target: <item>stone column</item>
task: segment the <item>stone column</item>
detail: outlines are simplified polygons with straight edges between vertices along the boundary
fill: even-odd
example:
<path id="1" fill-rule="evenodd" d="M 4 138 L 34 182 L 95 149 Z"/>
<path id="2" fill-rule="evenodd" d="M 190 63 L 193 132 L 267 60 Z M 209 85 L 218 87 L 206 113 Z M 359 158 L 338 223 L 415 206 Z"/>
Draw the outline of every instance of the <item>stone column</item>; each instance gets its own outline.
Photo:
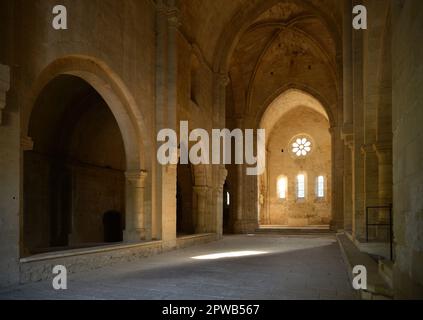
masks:
<path id="1" fill-rule="evenodd" d="M 179 13 L 174 0 L 156 0 L 156 96 L 156 131 L 166 128 L 175 130 L 177 125 L 177 48 L 176 41 L 177 31 L 179 24 Z M 163 166 L 158 164 L 155 169 L 155 180 L 156 186 L 155 190 L 156 208 L 157 215 L 154 220 L 155 227 L 154 232 L 154 237 L 162 239 L 164 248 L 171 248 L 176 246 L 176 203 L 177 165 L 171 165 Z"/>
<path id="2" fill-rule="evenodd" d="M 242 228 L 243 223 L 243 219 L 244 201 L 243 203 L 244 197 L 244 180 L 245 170 L 244 165 L 236 165 L 236 173 L 237 171 L 236 178 L 236 218 L 234 222 L 234 233 L 242 233 L 243 227 Z M 238 118 L 236 121 L 236 127 L 240 129 L 244 129 L 243 128 L 244 119 Z"/>
<path id="3" fill-rule="evenodd" d="M 344 203 L 344 230 L 349 231 L 347 232 L 352 232 L 352 221 L 353 217 L 352 212 L 352 194 L 353 190 L 352 187 L 352 153 L 353 143 L 352 138 L 353 140 L 352 134 L 344 138 L 345 145 L 344 150 L 344 187 L 343 185 L 344 195 L 343 199 Z"/>
<path id="4" fill-rule="evenodd" d="M 351 0 L 343 0 L 343 60 L 343 121 L 343 132 L 346 134 L 352 134 L 353 114 L 353 97 L 352 99 L 353 80 L 352 71 L 353 73 L 352 64 L 352 40 L 353 42 L 352 33 L 352 4 Z"/>
<path id="5" fill-rule="evenodd" d="M 353 162 L 352 167 L 353 171 L 352 175 L 353 179 L 353 237 L 358 240 L 363 240 L 365 235 L 365 214 L 364 210 L 365 202 L 364 177 L 364 161 L 363 156 L 360 150 L 357 145 L 358 143 L 354 141 L 353 156 L 352 155 Z"/>
<path id="6" fill-rule="evenodd" d="M 167 9 L 167 23 L 168 27 L 167 34 L 167 86 L 166 90 L 168 91 L 167 110 L 168 121 L 169 128 L 176 129 L 177 125 L 177 67 L 177 45 L 176 41 L 177 31 L 180 25 L 180 16 L 179 11 L 174 4 L 174 0 L 169 0 L 170 4 Z"/>
<path id="7" fill-rule="evenodd" d="M 342 61 L 343 73 L 342 71 L 343 90 L 342 94 L 343 100 L 343 117 L 342 138 L 345 144 L 344 151 L 344 180 L 343 185 L 344 229 L 352 231 L 353 219 L 353 194 L 354 190 L 353 185 L 353 176 L 354 152 L 354 142 L 355 138 L 354 131 L 354 120 L 357 115 L 354 112 L 354 103 L 357 102 L 353 95 L 356 94 L 356 88 L 354 88 L 355 72 L 353 63 L 354 45 L 352 22 L 352 9 L 353 5 L 352 0 L 343 0 L 343 40 Z"/>
<path id="8" fill-rule="evenodd" d="M 344 144 L 341 138 L 341 127 L 331 127 L 329 131 L 331 135 L 332 141 L 332 173 L 331 177 L 332 183 L 332 195 L 331 199 L 332 215 L 331 230 L 337 231 L 343 229 L 344 225 L 343 198 L 343 194 L 344 158 Z"/>
<path id="9" fill-rule="evenodd" d="M 378 205 L 378 161 L 376 152 L 373 144 L 363 145 L 361 149 L 364 159 L 364 164 L 365 164 L 364 168 L 365 196 L 365 205 L 363 209 L 364 211 L 367 206 L 374 206 Z"/>
<path id="10" fill-rule="evenodd" d="M 177 225 L 176 227 L 177 219 L 177 202 L 176 197 L 177 189 L 177 185 L 176 181 L 177 177 L 177 165 L 169 165 L 165 166 L 162 166 L 162 188 L 161 192 L 162 196 L 162 201 L 161 205 L 162 209 L 162 236 L 163 246 L 166 248 L 171 248 L 176 245 L 177 231 Z"/>
<path id="11" fill-rule="evenodd" d="M 166 82 L 166 62 L 167 58 L 166 51 L 167 26 L 166 11 L 166 7 L 162 0 L 158 0 L 156 4 L 156 64 L 155 69 L 156 73 L 155 100 L 156 105 L 155 108 L 155 128 L 157 133 L 162 129 L 166 128 L 165 113 L 167 94 L 165 82 Z M 153 167 L 155 172 L 155 200 L 153 204 L 155 207 L 155 213 L 152 219 L 152 237 L 155 239 L 162 239 L 162 189 L 163 181 L 162 174 L 163 172 L 162 167 L 155 159 Z M 156 143 L 156 150 L 160 145 Z"/>
<path id="12" fill-rule="evenodd" d="M 212 218 L 212 222 L 213 229 L 209 231 L 216 232 L 218 239 L 222 238 L 223 232 L 223 209 L 224 195 L 223 193 L 224 189 L 224 185 L 227 177 L 228 172 L 224 166 L 221 166 L 218 170 L 217 185 L 213 192 L 213 198 L 214 212 Z"/>
<path id="13" fill-rule="evenodd" d="M 364 208 L 365 204 L 364 175 L 364 158 L 361 149 L 362 146 L 365 142 L 364 131 L 365 133 L 364 120 L 364 98 L 363 94 L 364 90 L 363 77 L 364 79 L 363 70 L 363 32 L 357 31 L 353 31 L 352 41 L 353 45 L 353 49 L 352 51 L 354 64 L 353 65 L 352 79 L 353 87 L 352 99 L 353 103 L 353 132 L 354 136 L 353 143 L 353 162 L 352 166 L 353 170 L 352 177 L 353 175 L 353 237 L 358 240 L 362 240 L 365 235 L 365 215 Z"/>
<path id="14" fill-rule="evenodd" d="M 176 131 L 177 123 L 177 111 L 178 107 L 177 100 L 177 48 L 176 39 L 178 27 L 180 26 L 180 16 L 174 0 L 168 0 L 167 15 L 167 87 L 164 89 L 167 90 L 167 122 L 167 127 Z M 176 246 L 177 230 L 177 202 L 176 198 L 177 192 L 177 165 L 168 165 L 164 170 L 163 182 L 162 227 L 162 238 L 164 247 L 172 248 Z"/>
<path id="15" fill-rule="evenodd" d="M 271 198 L 270 190 L 272 190 L 272 188 L 271 183 L 275 183 L 270 180 L 271 173 L 270 170 L 270 159 L 272 154 L 270 150 L 266 149 L 266 161 L 265 182 L 265 193 L 262 200 L 264 202 L 263 207 L 265 212 L 264 215 L 264 219 L 262 222 L 263 225 L 270 225 L 271 222 L 270 217 L 270 196 Z"/>
<path id="16" fill-rule="evenodd" d="M 196 220 L 195 231 L 197 234 L 206 233 L 207 231 L 207 223 L 206 219 L 207 213 L 207 198 L 209 190 L 209 187 L 205 186 L 195 186 L 193 187 L 195 202 L 195 210 Z"/>
<path id="17" fill-rule="evenodd" d="M 343 0 L 343 57 L 342 61 L 343 71 L 343 121 L 342 136 L 345 145 L 344 150 L 344 180 L 343 184 L 344 220 L 344 229 L 351 232 L 353 228 L 353 175 L 353 171 L 354 141 L 354 128 L 353 124 L 354 120 L 354 113 L 353 104 L 354 100 L 353 95 L 353 88 L 354 80 L 353 73 L 354 71 L 352 62 L 353 60 L 353 39 L 352 16 L 352 0 Z"/>
<path id="18" fill-rule="evenodd" d="M 130 242 L 136 242 L 144 240 L 147 232 L 145 223 L 144 206 L 144 196 L 145 180 L 147 176 L 147 172 L 143 171 L 125 172 L 126 180 L 126 218 L 125 241 Z"/>
<path id="19" fill-rule="evenodd" d="M 386 143 L 384 144 L 375 144 L 374 149 L 377 155 L 378 161 L 378 169 L 379 173 L 378 180 L 378 189 L 379 205 L 383 206 L 387 206 L 392 204 L 393 191 L 393 178 L 392 174 L 393 170 L 392 145 Z"/>
<path id="20" fill-rule="evenodd" d="M 225 127 L 226 117 L 225 111 L 226 101 L 226 88 L 230 81 L 228 75 L 219 73 L 214 73 L 214 83 L 213 106 L 213 122 L 214 128 L 222 127 L 223 128 Z"/>
<path id="21" fill-rule="evenodd" d="M 366 144 L 361 147 L 362 154 L 364 158 L 364 190 L 363 215 L 363 227 L 364 231 L 366 228 L 365 224 L 367 211 L 367 207 L 372 206 L 377 206 L 379 202 L 378 195 L 378 162 L 377 155 L 374 149 L 373 144 Z M 369 231 L 377 236 L 379 232 L 379 228 L 370 228 Z M 373 217 L 375 217 L 375 213 L 378 213 L 373 210 L 369 214 Z"/>

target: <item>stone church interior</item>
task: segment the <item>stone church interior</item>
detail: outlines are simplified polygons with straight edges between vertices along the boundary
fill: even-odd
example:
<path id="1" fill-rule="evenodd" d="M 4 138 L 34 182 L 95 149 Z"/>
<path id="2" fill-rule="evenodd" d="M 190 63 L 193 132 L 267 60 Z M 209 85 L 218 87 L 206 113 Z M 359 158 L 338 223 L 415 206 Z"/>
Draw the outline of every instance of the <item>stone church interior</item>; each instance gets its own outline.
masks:
<path id="1" fill-rule="evenodd" d="M 420 148 L 423 137 L 423 41 L 423 0 L 64 0 L 59 3 L 54 0 L 3 0 L 0 7 L 0 299 L 57 299 L 59 294 L 69 299 L 199 299 L 397 300 L 423 299 L 423 153 Z M 236 139 L 230 139 L 231 163 L 184 163 L 178 146 L 178 163 L 160 164 L 157 151 L 163 143 L 158 137 L 159 130 L 170 129 L 181 135 L 181 121 L 210 135 L 216 129 L 243 133 L 247 130 L 264 131 L 265 168 L 258 176 L 245 173 L 251 163 L 238 162 Z M 54 267 L 64 266 L 74 290 L 54 290 Z M 365 269 L 366 285 L 357 286 L 356 276 Z"/>

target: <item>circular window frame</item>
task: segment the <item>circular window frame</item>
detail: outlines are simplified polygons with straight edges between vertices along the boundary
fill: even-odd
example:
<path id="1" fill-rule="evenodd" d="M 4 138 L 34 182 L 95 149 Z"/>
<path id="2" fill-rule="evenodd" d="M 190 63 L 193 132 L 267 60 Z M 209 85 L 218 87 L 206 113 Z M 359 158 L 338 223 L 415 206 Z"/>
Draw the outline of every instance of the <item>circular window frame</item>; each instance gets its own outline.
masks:
<path id="1" fill-rule="evenodd" d="M 306 159 L 307 158 L 311 155 L 312 155 L 316 147 L 315 140 L 308 134 L 304 133 L 300 133 L 291 138 L 289 142 L 289 153 L 292 158 L 298 160 Z M 293 145 L 296 141 L 298 139 L 303 139 L 306 138 L 310 143 L 311 141 L 311 150 L 305 155 L 297 156 L 297 154 L 292 150 L 294 149 Z"/>

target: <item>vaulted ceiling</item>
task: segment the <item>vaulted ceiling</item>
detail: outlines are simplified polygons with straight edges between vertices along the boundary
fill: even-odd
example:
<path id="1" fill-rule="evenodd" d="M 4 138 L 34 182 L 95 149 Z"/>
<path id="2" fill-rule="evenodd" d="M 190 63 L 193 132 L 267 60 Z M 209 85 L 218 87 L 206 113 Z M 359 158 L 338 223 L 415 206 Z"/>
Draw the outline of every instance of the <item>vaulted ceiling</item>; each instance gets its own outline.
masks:
<path id="1" fill-rule="evenodd" d="M 306 14 L 313 16 L 321 16 L 325 21 L 325 23 L 331 27 L 333 34 L 340 33 L 342 21 L 342 2 L 338 0 L 229 0 L 177 0 L 181 13 L 182 30 L 190 39 L 194 43 L 199 46 L 207 61 L 211 64 L 216 53 L 219 48 L 219 41 L 225 34 L 230 33 L 232 27 L 243 31 L 239 26 L 245 23 L 252 25 L 256 23 L 274 21 L 287 21 L 295 16 Z M 239 21 L 246 19 L 250 21 Z"/>
<path id="2" fill-rule="evenodd" d="M 338 93 L 339 63 L 336 57 L 340 57 L 342 21 L 342 2 L 337 0 L 180 0 L 182 19 L 182 30 L 199 49 L 210 66 L 215 66 L 216 57 L 223 52 L 227 58 L 230 81 L 228 96 L 230 100 L 227 104 L 227 113 L 234 117 L 256 117 L 264 112 L 263 108 L 270 104 L 280 91 L 290 86 L 307 91 L 322 98 L 322 103 L 329 105 L 336 103 Z"/>
<path id="3" fill-rule="evenodd" d="M 233 100 L 233 109 L 229 112 L 238 117 L 249 116 L 255 118 L 259 118 L 271 102 L 286 89 L 293 87 L 321 96 L 331 104 L 336 101 L 337 91 L 338 68 L 336 59 L 338 47 L 335 36 L 337 30 L 331 30 L 329 25 L 313 11 L 297 2 L 283 1 L 260 15 L 248 28 L 242 36 L 232 56 L 230 67 L 230 72 Z"/>

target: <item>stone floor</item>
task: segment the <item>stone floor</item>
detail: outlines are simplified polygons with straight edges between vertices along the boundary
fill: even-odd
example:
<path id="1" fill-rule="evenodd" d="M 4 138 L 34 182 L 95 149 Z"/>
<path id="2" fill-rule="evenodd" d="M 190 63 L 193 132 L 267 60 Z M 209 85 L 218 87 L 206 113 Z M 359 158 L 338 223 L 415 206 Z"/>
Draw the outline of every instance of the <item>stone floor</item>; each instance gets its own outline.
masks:
<path id="1" fill-rule="evenodd" d="M 346 268 L 343 262 L 338 244 L 334 236 L 328 235 L 302 236 L 257 235 L 253 236 L 228 236 L 221 241 L 170 252 L 144 259 L 134 263 L 115 265 L 82 274 L 68 275 L 68 291 L 54 291 L 50 282 L 44 282 L 29 284 L 16 288 L 0 291 L 0 299 L 176 299 L 241 299 L 256 300 L 269 299 L 273 300 L 288 299 L 352 299 L 356 297 L 348 280 Z"/>

